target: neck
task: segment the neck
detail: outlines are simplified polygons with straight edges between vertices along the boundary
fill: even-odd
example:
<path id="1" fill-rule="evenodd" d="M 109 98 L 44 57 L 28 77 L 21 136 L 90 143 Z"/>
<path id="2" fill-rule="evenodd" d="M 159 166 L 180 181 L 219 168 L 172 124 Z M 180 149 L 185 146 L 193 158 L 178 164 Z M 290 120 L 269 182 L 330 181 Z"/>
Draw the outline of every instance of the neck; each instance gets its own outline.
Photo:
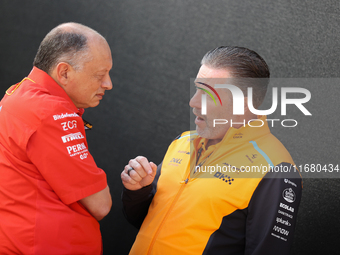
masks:
<path id="1" fill-rule="evenodd" d="M 222 139 L 209 139 L 206 145 L 206 149 L 208 149 L 209 146 L 214 145 L 220 142 Z"/>
<path id="2" fill-rule="evenodd" d="M 206 149 L 208 149 L 209 146 L 214 145 L 222 141 L 222 140 L 224 136 L 220 139 L 209 139 L 206 145 Z M 258 117 L 257 115 L 250 113 L 245 116 L 243 116 L 246 124 L 249 120 L 253 119 L 257 119 Z M 244 126 L 241 124 L 237 125 L 233 125 L 233 128 L 238 129 Z"/>

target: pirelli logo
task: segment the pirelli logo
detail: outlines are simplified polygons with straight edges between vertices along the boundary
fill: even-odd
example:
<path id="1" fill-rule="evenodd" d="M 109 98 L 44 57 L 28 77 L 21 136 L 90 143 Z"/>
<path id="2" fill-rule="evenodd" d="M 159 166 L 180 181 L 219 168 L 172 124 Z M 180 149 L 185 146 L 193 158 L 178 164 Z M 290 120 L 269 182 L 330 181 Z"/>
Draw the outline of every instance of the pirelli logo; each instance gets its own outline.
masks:
<path id="1" fill-rule="evenodd" d="M 80 132 L 76 132 L 78 133 L 74 133 L 63 136 L 61 138 L 63 142 L 64 143 L 65 143 L 75 140 L 83 139 L 84 137 L 82 133 Z"/>

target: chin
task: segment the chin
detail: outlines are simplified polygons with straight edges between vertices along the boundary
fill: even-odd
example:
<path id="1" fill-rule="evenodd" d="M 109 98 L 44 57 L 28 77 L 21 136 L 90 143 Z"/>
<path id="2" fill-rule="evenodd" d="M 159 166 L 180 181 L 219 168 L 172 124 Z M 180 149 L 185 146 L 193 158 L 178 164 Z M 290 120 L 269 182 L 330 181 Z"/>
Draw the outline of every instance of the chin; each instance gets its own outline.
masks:
<path id="1" fill-rule="evenodd" d="M 98 106 L 100 102 L 98 101 L 99 102 L 93 103 L 86 108 L 92 108 Z"/>
<path id="2" fill-rule="evenodd" d="M 196 131 L 199 136 L 205 138 L 209 139 L 209 132 L 207 130 L 203 129 L 200 129 L 197 125 L 196 127 Z"/>

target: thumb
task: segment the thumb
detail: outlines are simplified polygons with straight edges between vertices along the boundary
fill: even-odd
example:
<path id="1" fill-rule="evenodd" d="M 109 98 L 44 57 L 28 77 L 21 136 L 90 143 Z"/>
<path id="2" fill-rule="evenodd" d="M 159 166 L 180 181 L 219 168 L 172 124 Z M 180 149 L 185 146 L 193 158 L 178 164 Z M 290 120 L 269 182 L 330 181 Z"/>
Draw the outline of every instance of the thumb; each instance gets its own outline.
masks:
<path id="1" fill-rule="evenodd" d="M 152 169 L 152 171 L 147 174 L 152 174 L 150 175 L 155 176 L 157 171 L 157 165 L 155 163 L 151 162 L 150 161 L 150 165 Z"/>

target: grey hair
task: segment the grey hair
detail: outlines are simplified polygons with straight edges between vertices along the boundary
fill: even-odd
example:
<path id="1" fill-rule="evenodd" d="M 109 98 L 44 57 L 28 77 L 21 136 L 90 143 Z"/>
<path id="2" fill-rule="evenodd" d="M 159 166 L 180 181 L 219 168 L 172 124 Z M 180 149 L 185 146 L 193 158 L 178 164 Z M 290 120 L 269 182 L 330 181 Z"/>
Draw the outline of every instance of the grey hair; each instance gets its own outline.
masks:
<path id="1" fill-rule="evenodd" d="M 238 87 L 246 94 L 247 87 L 253 87 L 253 103 L 255 108 L 261 105 L 264 99 L 269 82 L 270 74 L 269 67 L 262 57 L 254 51 L 243 47 L 233 46 L 221 46 L 207 52 L 200 63 L 214 69 L 225 69 L 229 71 L 232 77 L 237 79 L 233 79 Z"/>
<path id="2" fill-rule="evenodd" d="M 82 33 L 78 31 L 66 31 L 60 27 L 56 27 L 47 34 L 43 40 L 40 45 L 37 53 L 34 60 L 33 65 L 49 74 L 60 62 L 65 62 L 71 65 L 75 70 L 79 70 L 83 68 L 84 63 L 90 61 L 91 57 L 88 45 L 88 40 L 86 36 Z"/>

